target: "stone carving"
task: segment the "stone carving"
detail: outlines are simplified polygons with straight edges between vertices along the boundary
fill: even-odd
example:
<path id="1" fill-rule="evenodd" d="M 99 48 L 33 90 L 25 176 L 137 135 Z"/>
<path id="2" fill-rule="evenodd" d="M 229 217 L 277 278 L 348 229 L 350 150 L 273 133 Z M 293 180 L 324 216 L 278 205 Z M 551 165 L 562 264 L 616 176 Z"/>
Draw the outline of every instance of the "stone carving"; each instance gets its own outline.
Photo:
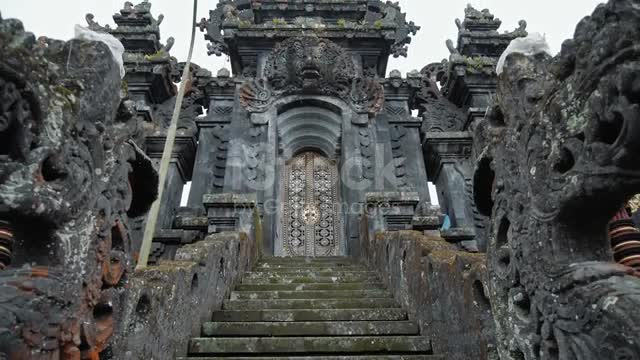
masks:
<path id="1" fill-rule="evenodd" d="M 264 70 L 264 78 L 247 80 L 240 89 L 240 103 L 250 112 L 265 112 L 273 100 L 273 95 L 279 96 L 291 94 L 307 93 L 334 96 L 344 99 L 349 99 L 355 111 L 363 113 L 376 113 L 381 110 L 384 100 L 384 89 L 376 80 L 361 78 L 357 72 L 352 57 L 342 48 L 329 40 L 311 36 L 290 38 L 278 44 L 267 58 Z"/>
<path id="2" fill-rule="evenodd" d="M 375 179 L 375 165 L 374 161 L 375 149 L 375 145 L 373 137 L 370 129 L 362 127 L 358 129 L 359 140 L 360 146 L 360 154 L 362 157 L 362 175 L 364 179 L 371 180 Z"/>
<path id="3" fill-rule="evenodd" d="M 474 188 L 476 203 L 491 215 L 492 228 L 488 254 L 491 302 L 496 323 L 501 359 L 640 359 L 639 325 L 640 281 L 632 269 L 615 263 L 607 234 L 607 224 L 624 204 L 640 190 L 640 165 L 637 160 L 640 153 L 640 112 L 638 82 L 640 70 L 640 3 L 636 0 L 612 0 L 601 5 L 578 25 L 573 39 L 564 43 L 561 54 L 553 59 L 545 55 L 532 57 L 512 53 L 499 80 L 496 107 L 486 121 L 490 127 L 487 147 L 479 162 Z"/>
<path id="4" fill-rule="evenodd" d="M 210 19 L 203 18 L 199 24 L 200 30 L 204 32 L 206 30 L 205 38 L 211 42 L 207 45 L 209 55 L 214 55 L 219 56 L 230 53 L 227 45 L 224 41 L 223 28 L 226 26 L 238 26 L 241 24 L 240 13 L 237 8 L 233 5 L 233 1 L 227 0 L 222 0 L 217 4 L 216 9 L 210 12 Z"/>
<path id="5" fill-rule="evenodd" d="M 213 171 L 214 179 L 213 184 L 215 188 L 221 192 L 224 188 L 224 182 L 226 171 L 227 162 L 229 146 L 229 139 L 228 130 L 224 125 L 219 125 L 214 128 L 213 134 L 216 140 L 217 145 Z"/>
<path id="6" fill-rule="evenodd" d="M 263 112 L 268 109 L 272 101 L 272 92 L 269 85 L 265 79 L 252 79 L 245 82 L 239 91 L 239 100 L 242 106 L 249 112 Z"/>
<path id="7" fill-rule="evenodd" d="M 446 98 L 439 98 L 435 99 L 431 98 L 427 98 L 426 100 L 420 102 L 421 109 L 419 109 L 423 119 L 422 132 L 441 132 L 462 131 L 466 121 L 466 117 L 464 111 L 457 107 Z"/>
<path id="8" fill-rule="evenodd" d="M 156 195 L 157 178 L 151 162 L 131 139 L 136 136 L 141 120 L 134 115 L 130 101 L 121 98 L 120 72 L 106 45 L 102 43 L 74 40 L 67 43 L 43 38 L 39 47 L 32 34 L 25 32 L 20 21 L 0 19 L 0 223 L 4 248 L 8 236 L 6 229 L 11 228 L 11 263 L 0 274 L 0 356 L 12 359 L 64 359 L 97 358 L 106 347 L 113 330 L 115 306 L 111 296 L 120 289 L 133 260 L 127 219 L 145 214 Z"/>
<path id="9" fill-rule="evenodd" d="M 407 129 L 403 126 L 393 126 L 390 128 L 391 138 L 391 147 L 394 164 L 394 173 L 396 177 L 396 185 L 399 191 L 406 192 L 413 191 L 407 182 L 406 175 L 407 175 L 406 162 L 407 158 L 403 149 L 403 141 L 407 134 Z"/>
<path id="10" fill-rule="evenodd" d="M 85 17 L 89 29 L 93 31 L 100 32 L 107 32 L 111 30 L 110 26 L 108 25 L 102 26 L 97 22 L 94 20 L 95 18 L 94 14 L 88 13 Z"/>
<path id="11" fill-rule="evenodd" d="M 313 36 L 290 38 L 278 44 L 267 58 L 264 71 L 264 76 L 276 90 L 282 91 L 302 89 L 307 90 L 314 90 L 324 93 L 346 95 L 350 89 L 351 80 L 357 76 L 356 69 L 352 59 L 344 49 L 331 41 Z"/>
<path id="12" fill-rule="evenodd" d="M 352 90 L 350 94 L 350 99 L 353 107 L 357 112 L 364 113 L 366 112 L 371 113 L 379 113 L 384 104 L 384 91 L 381 85 L 377 81 L 369 79 L 358 78 L 353 80 L 352 85 Z"/>
<path id="13" fill-rule="evenodd" d="M 415 36 L 421 27 L 416 25 L 413 21 L 407 22 L 406 17 L 406 13 L 402 13 L 398 2 L 387 1 L 386 3 L 380 2 L 371 2 L 369 6 L 370 9 L 365 16 L 364 23 L 373 25 L 373 28 L 396 30 L 389 33 L 388 38 L 395 40 L 391 47 L 391 54 L 397 58 L 401 56 L 407 57 L 408 51 L 408 46 L 411 42 L 411 35 Z"/>

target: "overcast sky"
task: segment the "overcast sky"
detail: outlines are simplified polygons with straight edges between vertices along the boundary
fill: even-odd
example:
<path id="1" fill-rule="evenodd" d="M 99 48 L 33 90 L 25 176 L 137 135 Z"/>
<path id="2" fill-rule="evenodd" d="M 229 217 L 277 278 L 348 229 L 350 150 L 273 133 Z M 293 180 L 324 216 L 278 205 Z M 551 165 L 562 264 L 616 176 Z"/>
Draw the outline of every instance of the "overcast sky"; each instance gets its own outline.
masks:
<path id="1" fill-rule="evenodd" d="M 566 39 L 572 37 L 576 24 L 585 16 L 590 14 L 601 0 L 474 0 L 470 2 L 479 9 L 488 8 L 504 22 L 501 31 L 516 29 L 519 19 L 525 19 L 529 23 L 528 30 L 545 34 L 553 52 L 559 51 L 561 43 Z M 0 0 L 0 10 L 3 18 L 18 18 L 22 20 L 27 30 L 36 34 L 65 40 L 72 37 L 74 24 L 86 25 L 84 18 L 87 12 L 94 13 L 99 24 L 113 24 L 112 15 L 122 7 L 124 1 L 118 0 Z M 448 51 L 445 45 L 446 39 L 456 39 L 457 29 L 454 23 L 455 18 L 464 18 L 464 9 L 469 0 L 400 0 L 400 4 L 408 18 L 423 27 L 410 46 L 408 58 L 392 59 L 388 70 L 398 69 L 405 73 L 448 57 Z M 165 20 L 161 27 L 163 41 L 170 36 L 176 37 L 176 43 L 171 53 L 183 62 L 186 58 L 189 42 L 192 5 L 192 0 L 150 0 L 153 4 L 152 11 L 154 15 L 165 14 Z M 202 34 L 198 30 L 194 62 L 209 69 L 215 74 L 220 67 L 229 67 L 226 57 L 206 56 L 206 43 Z M 199 18 L 208 17 L 208 10 L 214 7 L 218 0 L 199 0 Z"/>

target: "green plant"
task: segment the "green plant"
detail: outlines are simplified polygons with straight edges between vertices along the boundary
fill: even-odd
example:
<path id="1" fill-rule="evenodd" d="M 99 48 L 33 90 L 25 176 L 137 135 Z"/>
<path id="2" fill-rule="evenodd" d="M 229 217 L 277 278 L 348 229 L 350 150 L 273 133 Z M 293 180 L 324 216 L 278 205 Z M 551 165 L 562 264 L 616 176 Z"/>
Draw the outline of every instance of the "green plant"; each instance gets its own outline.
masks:
<path id="1" fill-rule="evenodd" d="M 158 60 L 162 58 L 165 54 L 166 53 L 162 50 L 159 50 L 159 51 L 153 54 L 147 55 L 144 56 L 146 60 L 151 61 Z"/>
<path id="2" fill-rule="evenodd" d="M 287 23 L 285 19 L 283 18 L 274 18 L 272 21 L 272 22 L 275 26 L 282 25 L 286 25 Z"/>
<path id="3" fill-rule="evenodd" d="M 337 26 L 341 28 L 345 28 L 346 24 L 346 20 L 341 18 L 337 20 Z"/>
<path id="4" fill-rule="evenodd" d="M 383 24 L 382 20 L 378 20 L 374 22 L 374 28 L 379 30 L 382 29 Z"/>
<path id="5" fill-rule="evenodd" d="M 465 63 L 467 66 L 467 71 L 470 72 L 480 72 L 483 70 L 485 66 L 493 65 L 488 59 L 481 57 L 465 57 Z"/>

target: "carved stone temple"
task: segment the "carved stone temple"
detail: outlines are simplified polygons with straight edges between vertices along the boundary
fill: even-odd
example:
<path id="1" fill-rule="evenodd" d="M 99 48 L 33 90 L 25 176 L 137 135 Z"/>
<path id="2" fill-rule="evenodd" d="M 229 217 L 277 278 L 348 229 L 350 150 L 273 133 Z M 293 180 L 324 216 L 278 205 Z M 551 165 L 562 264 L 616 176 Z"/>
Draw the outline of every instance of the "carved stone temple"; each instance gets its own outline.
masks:
<path id="1" fill-rule="evenodd" d="M 464 18 L 455 21 L 459 38 L 445 42 L 451 57 L 405 74 L 388 68 L 389 57 L 409 57 L 412 38 L 420 29 L 396 2 L 373 0 L 222 0 L 196 25 L 206 36 L 209 55 L 228 56 L 231 69 L 210 69 L 193 64 L 184 78 L 185 61 L 171 55 L 175 40 L 160 33 L 164 15 L 154 14 L 147 0 L 139 4 L 128 2 L 113 17 L 115 25 L 88 13 L 86 28 L 97 37 L 119 41 L 125 50 L 121 60 L 104 42 L 75 39 L 65 42 L 31 34 L 17 20 L 0 18 L 0 360 L 274 359 L 385 360 L 640 360 L 640 354 L 640 166 L 640 0 L 610 0 L 581 21 L 555 58 L 543 51 L 503 53 L 512 44 L 530 40 L 525 20 L 513 31 L 500 30 L 501 21 L 488 10 L 464 9 Z M 186 87 L 148 266 L 138 263 L 148 211 L 158 196 L 159 168 L 181 81 Z M 429 181 L 437 186 L 437 199 L 430 198 Z"/>

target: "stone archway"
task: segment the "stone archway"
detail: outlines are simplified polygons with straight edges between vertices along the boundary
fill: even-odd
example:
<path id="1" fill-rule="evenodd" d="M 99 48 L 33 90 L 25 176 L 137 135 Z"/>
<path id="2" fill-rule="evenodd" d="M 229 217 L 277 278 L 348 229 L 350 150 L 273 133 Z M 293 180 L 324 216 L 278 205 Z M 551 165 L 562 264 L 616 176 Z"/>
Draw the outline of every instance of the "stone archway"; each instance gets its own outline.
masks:
<path id="1" fill-rule="evenodd" d="M 276 249 L 276 253 L 289 257 L 294 256 L 321 257 L 342 255 L 342 224 L 340 210 L 340 200 L 338 182 L 338 173 L 336 161 L 328 158 L 314 151 L 305 151 L 289 160 L 285 166 L 283 180 L 284 190 L 281 196 L 281 249 Z"/>

